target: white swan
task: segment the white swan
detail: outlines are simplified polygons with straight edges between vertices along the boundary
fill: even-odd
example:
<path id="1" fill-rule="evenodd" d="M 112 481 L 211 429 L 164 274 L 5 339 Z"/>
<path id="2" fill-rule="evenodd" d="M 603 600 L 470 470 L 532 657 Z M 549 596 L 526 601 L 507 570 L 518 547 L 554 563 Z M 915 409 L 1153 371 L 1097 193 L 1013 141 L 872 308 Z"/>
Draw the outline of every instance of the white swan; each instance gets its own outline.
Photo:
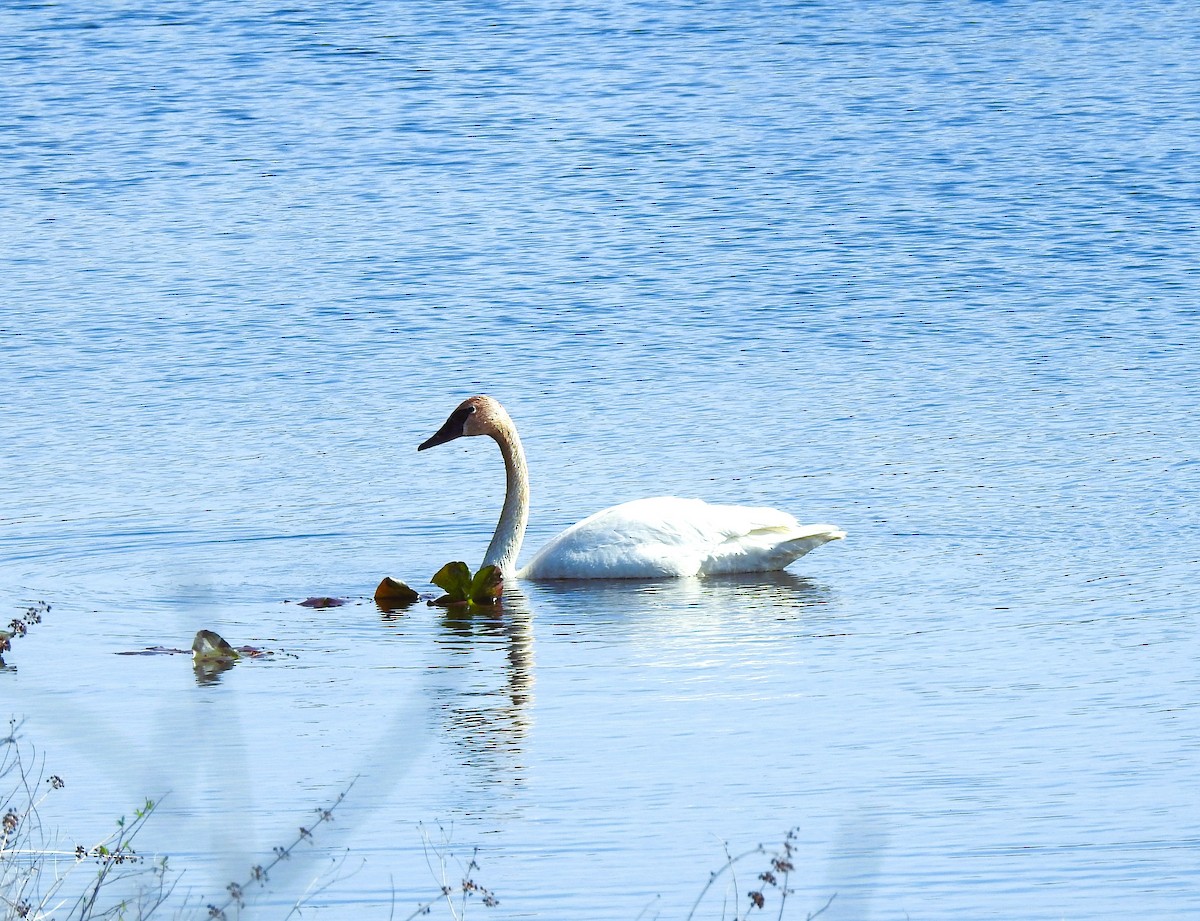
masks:
<path id="1" fill-rule="evenodd" d="M 465 436 L 490 435 L 498 444 L 506 466 L 506 495 L 501 515 L 482 565 L 495 564 L 505 576 L 536 579 L 651 578 L 779 570 L 824 543 L 845 537 L 842 531 L 828 524 L 801 526 L 792 515 L 772 508 L 712 505 L 697 499 L 662 497 L 637 500 L 605 509 L 568 528 L 544 546 L 524 569 L 513 572 L 527 525 L 529 498 L 528 472 L 524 452 L 514 424 L 500 402 L 481 394 L 461 402 L 439 430 L 417 448 L 423 450 Z"/>

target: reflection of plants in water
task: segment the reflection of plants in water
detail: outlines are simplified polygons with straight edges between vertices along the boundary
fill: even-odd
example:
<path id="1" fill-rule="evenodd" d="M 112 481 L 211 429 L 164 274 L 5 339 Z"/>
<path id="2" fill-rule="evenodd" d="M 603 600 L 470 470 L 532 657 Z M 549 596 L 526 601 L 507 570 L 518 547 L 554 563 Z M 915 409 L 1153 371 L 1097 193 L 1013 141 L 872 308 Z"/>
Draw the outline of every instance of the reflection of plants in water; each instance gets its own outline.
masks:
<path id="1" fill-rule="evenodd" d="M 506 591 L 503 605 L 456 604 L 444 607 L 439 620 L 438 648 L 450 656 L 453 675 L 457 673 L 457 663 L 466 660 L 472 663 L 470 687 L 461 693 L 439 693 L 439 707 L 445 715 L 452 739 L 466 747 L 472 766 L 502 769 L 510 781 L 518 781 L 517 763 L 510 759 L 519 753 L 530 724 L 527 708 L 533 697 L 534 675 L 532 619 L 518 590 L 511 588 Z"/>

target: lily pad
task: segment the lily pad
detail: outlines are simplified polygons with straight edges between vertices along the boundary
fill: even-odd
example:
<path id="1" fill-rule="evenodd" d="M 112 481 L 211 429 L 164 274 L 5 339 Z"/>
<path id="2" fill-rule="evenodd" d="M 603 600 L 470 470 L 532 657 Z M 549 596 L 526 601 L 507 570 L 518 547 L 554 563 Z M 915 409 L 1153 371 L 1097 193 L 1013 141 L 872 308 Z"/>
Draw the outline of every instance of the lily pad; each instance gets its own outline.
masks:
<path id="1" fill-rule="evenodd" d="M 431 578 L 431 582 L 444 590 L 446 594 L 437 599 L 432 603 L 443 606 L 469 605 L 474 606 L 493 606 L 498 600 L 502 591 L 502 578 L 499 570 L 493 565 L 484 566 L 473 577 L 467 564 L 459 561 L 446 564 Z"/>
<path id="2" fill-rule="evenodd" d="M 472 579 L 469 596 L 472 603 L 482 605 L 488 605 L 496 603 L 502 594 L 503 582 L 500 570 L 495 565 L 489 565 L 481 568 Z"/>
<path id="3" fill-rule="evenodd" d="M 433 575 L 430 581 L 445 592 L 446 603 L 464 603 L 469 599 L 472 577 L 470 570 L 466 563 L 461 561 L 454 561 L 446 564 Z M 438 599 L 438 603 L 443 603 L 443 599 Z"/>

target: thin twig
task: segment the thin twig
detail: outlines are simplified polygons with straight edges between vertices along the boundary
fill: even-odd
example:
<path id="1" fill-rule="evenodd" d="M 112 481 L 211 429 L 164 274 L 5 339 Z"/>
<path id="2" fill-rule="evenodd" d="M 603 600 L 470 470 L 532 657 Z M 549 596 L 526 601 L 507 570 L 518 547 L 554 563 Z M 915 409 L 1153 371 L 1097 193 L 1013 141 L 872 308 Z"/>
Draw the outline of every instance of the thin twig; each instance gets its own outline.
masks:
<path id="1" fill-rule="evenodd" d="M 358 778 L 356 776 L 338 796 L 328 808 L 317 808 L 318 819 L 310 828 L 301 827 L 295 839 L 289 845 L 281 847 L 277 846 L 273 850 L 274 857 L 266 864 L 252 866 L 249 877 L 243 883 L 231 882 L 227 888 L 230 896 L 220 905 L 212 904 L 208 906 L 209 917 L 216 919 L 223 919 L 227 910 L 236 904 L 240 908 L 245 904 L 245 893 L 254 884 L 265 885 L 271 870 L 284 860 L 288 859 L 294 850 L 301 842 L 312 839 L 312 831 L 321 825 L 333 821 L 333 810 L 342 803 Z"/>
<path id="2" fill-rule="evenodd" d="M 806 921 L 812 921 L 827 910 L 831 905 L 836 897 L 837 893 L 832 893 L 826 903 L 819 909 L 817 911 L 806 916 Z"/>
<path id="3" fill-rule="evenodd" d="M 718 870 L 710 873 L 710 878 L 700 892 L 684 921 L 692 921 L 699 906 L 712 885 L 726 872 L 732 870 L 733 865 L 737 862 L 755 854 L 763 853 L 763 847 L 759 845 L 735 857 L 728 857 L 725 865 Z"/>
<path id="4" fill-rule="evenodd" d="M 284 919 L 290 918 L 295 914 L 302 914 L 302 906 L 330 888 L 336 882 L 341 882 L 352 877 L 362 870 L 366 863 L 365 857 L 361 865 L 351 873 L 346 874 L 334 873 L 344 866 L 350 855 L 348 848 L 339 858 L 331 858 L 334 866 L 319 876 L 314 878 L 302 894 L 298 897 Z M 327 876 L 327 882 L 317 887 L 317 881 L 323 876 Z"/>

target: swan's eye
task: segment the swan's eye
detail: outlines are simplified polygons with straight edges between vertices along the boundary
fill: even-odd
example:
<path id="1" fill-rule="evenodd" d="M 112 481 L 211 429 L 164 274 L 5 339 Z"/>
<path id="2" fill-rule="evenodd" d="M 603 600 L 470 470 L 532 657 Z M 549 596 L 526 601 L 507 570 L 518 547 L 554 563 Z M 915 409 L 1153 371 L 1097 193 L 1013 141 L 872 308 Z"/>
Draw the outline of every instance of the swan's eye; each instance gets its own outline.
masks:
<path id="1" fill-rule="evenodd" d="M 447 425 L 452 425 L 457 427 L 461 430 L 466 424 L 469 418 L 476 410 L 475 406 L 471 405 L 467 405 L 458 407 L 451 415 L 447 421 Z"/>

